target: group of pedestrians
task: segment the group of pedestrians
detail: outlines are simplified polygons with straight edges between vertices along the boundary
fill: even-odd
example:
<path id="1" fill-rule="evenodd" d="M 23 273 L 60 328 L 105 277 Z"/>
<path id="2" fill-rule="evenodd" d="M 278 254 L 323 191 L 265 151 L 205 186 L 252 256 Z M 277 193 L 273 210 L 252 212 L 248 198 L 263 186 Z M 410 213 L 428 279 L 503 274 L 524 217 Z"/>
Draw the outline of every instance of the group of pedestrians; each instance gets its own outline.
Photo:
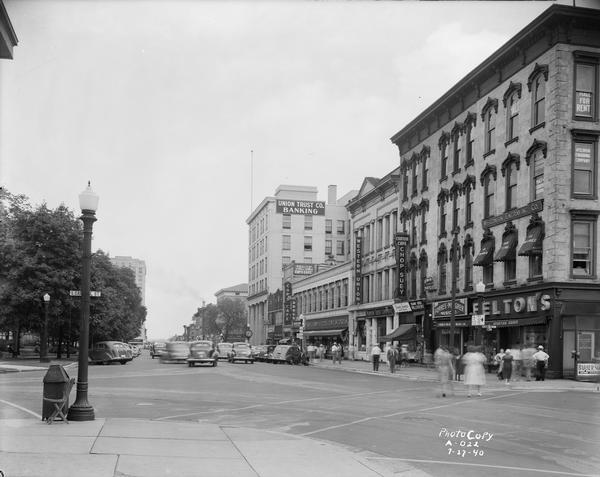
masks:
<path id="1" fill-rule="evenodd" d="M 475 346 L 469 346 L 465 354 L 456 359 L 447 346 L 440 345 L 434 354 L 434 362 L 438 371 L 442 397 L 446 397 L 447 393 L 454 393 L 453 382 L 454 378 L 460 381 L 460 376 L 464 373 L 464 383 L 467 387 L 467 397 L 471 397 L 475 390 L 480 397 L 482 386 L 486 385 L 485 366 L 488 360 L 484 354 Z M 512 377 L 513 371 L 520 376 L 522 371 L 526 372 L 527 380 L 530 380 L 531 370 L 535 365 L 536 375 L 536 381 L 544 381 L 549 357 L 541 344 L 537 350 L 519 349 L 514 351 L 501 349 L 494 357 L 494 361 L 499 365 L 498 373 L 499 379 L 504 379 L 508 385 Z"/>

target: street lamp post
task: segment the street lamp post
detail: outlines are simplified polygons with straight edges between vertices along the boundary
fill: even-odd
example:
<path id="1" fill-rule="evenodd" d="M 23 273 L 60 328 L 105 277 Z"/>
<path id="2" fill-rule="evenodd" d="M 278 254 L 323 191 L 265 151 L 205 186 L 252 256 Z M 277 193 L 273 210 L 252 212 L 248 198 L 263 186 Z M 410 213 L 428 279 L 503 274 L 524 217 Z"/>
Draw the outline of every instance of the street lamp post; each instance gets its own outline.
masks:
<path id="1" fill-rule="evenodd" d="M 478 314 L 480 315 L 484 315 L 483 306 L 483 294 L 485 291 L 485 284 L 480 280 L 475 286 L 477 294 L 478 300 Z M 483 326 L 480 331 L 481 335 L 481 343 L 483 346 Z"/>
<path id="2" fill-rule="evenodd" d="M 94 410 L 88 401 L 88 358 L 89 336 L 90 290 L 91 249 L 92 227 L 96 220 L 95 213 L 97 209 L 99 197 L 92 191 L 89 181 L 88 186 L 79 196 L 79 202 L 82 213 L 81 219 L 83 223 L 83 250 L 81 284 L 81 313 L 79 345 L 77 390 L 75 403 L 69 408 L 67 419 L 75 421 L 85 421 L 94 420 Z"/>
<path id="3" fill-rule="evenodd" d="M 50 300 L 50 296 L 47 292 L 43 295 L 44 309 L 44 319 L 40 343 L 40 362 L 49 362 L 47 342 L 48 342 L 48 309 Z"/>

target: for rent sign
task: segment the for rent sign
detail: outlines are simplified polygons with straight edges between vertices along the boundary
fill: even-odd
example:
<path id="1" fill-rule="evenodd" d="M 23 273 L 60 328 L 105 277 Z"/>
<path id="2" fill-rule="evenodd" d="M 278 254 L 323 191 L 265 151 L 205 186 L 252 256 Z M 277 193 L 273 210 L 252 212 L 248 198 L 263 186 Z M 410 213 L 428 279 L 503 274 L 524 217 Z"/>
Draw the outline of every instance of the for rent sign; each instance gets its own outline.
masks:
<path id="1" fill-rule="evenodd" d="M 276 213 L 296 215 L 313 215 L 320 216 L 325 215 L 325 202 L 323 201 L 284 200 L 276 200 Z"/>

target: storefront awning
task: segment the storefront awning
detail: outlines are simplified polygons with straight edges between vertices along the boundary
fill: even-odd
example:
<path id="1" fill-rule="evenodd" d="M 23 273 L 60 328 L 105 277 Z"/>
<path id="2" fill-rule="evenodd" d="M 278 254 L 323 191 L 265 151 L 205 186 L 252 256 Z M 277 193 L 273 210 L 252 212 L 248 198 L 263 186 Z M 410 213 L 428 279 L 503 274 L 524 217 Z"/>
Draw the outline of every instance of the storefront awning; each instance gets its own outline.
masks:
<path id="1" fill-rule="evenodd" d="M 479 253 L 474 260 L 473 263 L 474 266 L 485 266 L 490 265 L 493 261 L 494 245 L 494 239 L 489 239 L 482 242 L 481 248 Z"/>
<path id="2" fill-rule="evenodd" d="M 503 238 L 502 244 L 500 248 L 494 257 L 494 261 L 508 261 L 516 259 L 516 247 L 518 238 L 516 233 L 510 233 Z"/>
<path id="3" fill-rule="evenodd" d="M 397 328 L 389 334 L 382 337 L 381 340 L 384 341 L 392 341 L 397 340 L 408 341 L 416 339 L 416 324 L 402 324 Z"/>
<path id="4" fill-rule="evenodd" d="M 527 235 L 525 241 L 519 250 L 518 255 L 522 256 L 537 255 L 542 255 L 543 249 L 543 229 L 542 225 L 537 225 L 539 226 L 530 227 L 527 232 Z"/>
<path id="5" fill-rule="evenodd" d="M 305 331 L 302 333 L 306 336 L 340 336 L 343 332 L 347 330 L 347 328 L 343 328 L 341 329 L 317 330 Z"/>

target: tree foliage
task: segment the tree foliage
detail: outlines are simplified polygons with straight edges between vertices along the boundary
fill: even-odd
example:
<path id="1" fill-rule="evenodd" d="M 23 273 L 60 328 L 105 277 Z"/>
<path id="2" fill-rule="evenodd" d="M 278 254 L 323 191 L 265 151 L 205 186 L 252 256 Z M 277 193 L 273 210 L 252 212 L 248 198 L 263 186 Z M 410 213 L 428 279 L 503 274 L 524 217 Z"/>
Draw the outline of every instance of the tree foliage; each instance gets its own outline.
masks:
<path id="1" fill-rule="evenodd" d="M 239 339 L 243 339 L 247 323 L 247 313 L 245 304 L 242 300 L 225 297 L 221 299 L 217 302 L 217 307 L 218 313 L 217 324 L 221 329 L 224 341 Z"/>
<path id="2" fill-rule="evenodd" d="M 70 297 L 70 291 L 80 289 L 83 232 L 81 223 L 67 207 L 62 205 L 52 210 L 45 203 L 35 207 L 31 206 L 27 197 L 2 190 L 0 201 L 0 331 L 14 330 L 19 336 L 20 330 L 38 332 L 41 328 L 44 316 L 42 296 L 46 293 L 50 295 L 48 328 L 51 340 L 61 340 L 69 333 L 73 341 L 78 339 L 79 317 L 78 299 Z M 107 256 L 101 250 L 92 256 L 92 289 L 102 292 L 101 298 L 93 298 L 90 314 L 90 328 L 93 337 L 130 340 L 137 335 L 147 312 L 141 304 L 141 298 L 131 271 L 114 267 Z"/>

